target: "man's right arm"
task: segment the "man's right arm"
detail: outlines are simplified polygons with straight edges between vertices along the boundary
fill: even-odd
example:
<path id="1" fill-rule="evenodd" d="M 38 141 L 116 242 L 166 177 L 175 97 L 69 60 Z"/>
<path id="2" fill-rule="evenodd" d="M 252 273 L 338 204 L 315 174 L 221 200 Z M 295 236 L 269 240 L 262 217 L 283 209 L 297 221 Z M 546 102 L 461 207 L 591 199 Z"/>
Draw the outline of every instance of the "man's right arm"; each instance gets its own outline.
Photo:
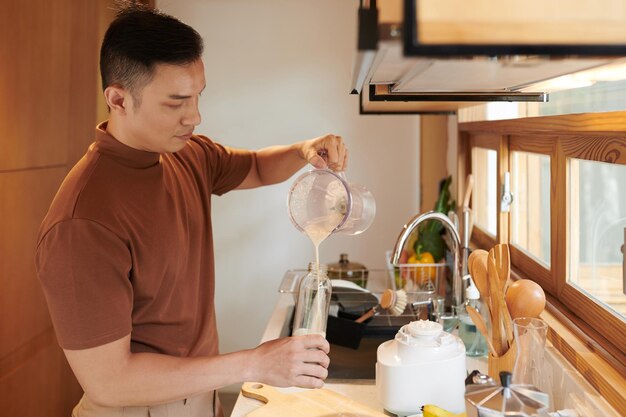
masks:
<path id="1" fill-rule="evenodd" d="M 320 388 L 327 375 L 329 345 L 327 341 L 319 335 L 312 335 L 283 338 L 269 341 L 253 349 L 208 357 L 183 358 L 154 353 L 130 353 L 130 335 L 116 341 L 92 348 L 80 350 L 64 350 L 69 363 L 87 396 L 98 405 L 115 407 L 156 404 L 174 401 L 243 381 L 255 381 L 277 386 L 297 386 L 309 388 Z"/>

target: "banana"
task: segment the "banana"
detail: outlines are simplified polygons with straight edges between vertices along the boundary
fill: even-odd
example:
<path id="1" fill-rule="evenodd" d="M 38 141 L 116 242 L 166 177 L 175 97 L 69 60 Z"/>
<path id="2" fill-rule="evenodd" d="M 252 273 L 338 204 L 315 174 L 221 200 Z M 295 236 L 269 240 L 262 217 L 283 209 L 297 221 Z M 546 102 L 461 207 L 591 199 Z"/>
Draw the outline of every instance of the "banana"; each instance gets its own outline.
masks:
<path id="1" fill-rule="evenodd" d="M 448 411 L 442 408 L 435 405 L 429 405 L 431 404 L 422 406 L 423 417 L 467 417 L 465 412 L 457 414 Z"/>

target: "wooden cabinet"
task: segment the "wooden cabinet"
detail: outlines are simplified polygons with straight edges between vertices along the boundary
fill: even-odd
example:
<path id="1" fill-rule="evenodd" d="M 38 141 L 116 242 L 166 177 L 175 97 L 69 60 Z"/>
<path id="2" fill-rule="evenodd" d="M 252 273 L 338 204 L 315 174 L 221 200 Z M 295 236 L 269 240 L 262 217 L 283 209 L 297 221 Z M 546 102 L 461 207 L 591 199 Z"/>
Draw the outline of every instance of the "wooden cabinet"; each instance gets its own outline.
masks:
<path id="1" fill-rule="evenodd" d="M 34 254 L 38 228 L 62 179 L 92 141 L 96 122 L 98 34 L 97 10 L 104 1 L 97 2 L 78 0 L 29 0 L 6 2 L 0 14 L 0 146 L 0 408 L 0 414 L 24 417 L 67 417 L 82 393 L 56 341 L 45 300 L 35 273 Z"/>
<path id="2" fill-rule="evenodd" d="M 4 7 L 0 17 L 0 74 L 0 129 L 2 145 L 0 156 L 0 170 L 4 171 L 62 164 L 66 163 L 66 146 L 71 126 L 70 119 L 70 97 L 73 86 L 70 79 L 71 60 L 70 56 L 71 38 L 70 22 L 72 1 L 66 0 L 52 2 L 43 0 L 32 0 L 23 2 L 9 2 L 9 7 Z"/>
<path id="3" fill-rule="evenodd" d="M 461 0 L 378 0 L 377 4 L 377 25 L 373 24 L 372 9 L 361 10 L 366 18 L 359 19 L 359 54 L 353 80 L 353 90 L 361 92 L 360 113 L 413 113 L 417 114 L 452 113 L 463 107 L 481 102 L 507 101 L 544 102 L 549 99 L 544 81 L 613 64 L 626 56 L 626 5 L 616 0 L 546 2 L 541 0 L 514 0 L 503 2 L 488 0 L 469 1 Z"/>

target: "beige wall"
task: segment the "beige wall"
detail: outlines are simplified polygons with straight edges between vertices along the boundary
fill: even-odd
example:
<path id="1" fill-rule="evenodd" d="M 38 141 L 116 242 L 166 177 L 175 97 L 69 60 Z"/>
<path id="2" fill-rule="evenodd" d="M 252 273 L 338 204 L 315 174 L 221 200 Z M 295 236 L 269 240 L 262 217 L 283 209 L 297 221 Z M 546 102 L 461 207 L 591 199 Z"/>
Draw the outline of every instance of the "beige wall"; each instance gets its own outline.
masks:
<path id="1" fill-rule="evenodd" d="M 419 210 L 419 116 L 359 116 L 358 97 L 349 95 L 352 66 L 356 50 L 357 0 L 291 1 L 287 0 L 246 1 L 242 0 L 157 0 L 157 6 L 194 26 L 204 38 L 207 87 L 201 98 L 202 123 L 198 131 L 229 145 L 255 149 L 277 143 L 287 143 L 331 132 L 342 134 L 351 152 L 347 179 L 364 185 L 374 193 L 378 206 L 377 216 L 371 228 L 360 236 L 333 236 L 321 245 L 322 262 L 336 262 L 341 252 L 348 252 L 352 260 L 361 262 L 370 268 L 384 268 L 384 250 L 391 249 L 404 223 Z M 313 245 L 290 224 L 286 207 L 287 193 L 293 179 L 282 184 L 258 190 L 234 192 L 213 200 L 213 219 L 216 251 L 217 303 L 221 351 L 226 352 L 256 346 L 277 299 L 279 283 L 287 269 L 305 267 L 314 256 Z"/>
<path id="2" fill-rule="evenodd" d="M 378 217 L 370 230 L 359 237 L 334 236 L 322 246 L 322 261 L 334 262 L 343 251 L 374 269 L 384 266 L 383 251 L 391 247 L 404 221 L 418 210 L 419 158 L 419 118 L 408 116 L 359 116 L 357 97 L 347 95 L 356 41 L 356 0 L 308 2 L 192 1 L 163 2 L 162 7 L 197 27 L 206 40 L 207 89 L 201 106 L 205 121 L 199 130 L 233 146 L 256 148 L 334 132 L 345 136 L 352 155 L 347 177 L 370 188 L 378 200 Z M 55 340 L 43 295 L 36 279 L 33 258 L 37 229 L 64 175 L 92 141 L 94 124 L 106 117 L 105 107 L 96 105 L 99 94 L 97 63 L 99 40 L 111 14 L 108 0 L 89 2 L 75 0 L 13 2 L 13 6 L 0 13 L 0 37 L 11 42 L 0 42 L 0 323 L 0 409 L 3 415 L 38 416 L 67 416 L 81 392 Z M 218 287 L 217 303 L 223 352 L 255 346 L 277 297 L 277 287 L 286 269 L 303 267 L 312 257 L 312 245 L 290 225 L 284 205 L 290 182 L 262 190 L 236 193 L 214 200 Z"/>

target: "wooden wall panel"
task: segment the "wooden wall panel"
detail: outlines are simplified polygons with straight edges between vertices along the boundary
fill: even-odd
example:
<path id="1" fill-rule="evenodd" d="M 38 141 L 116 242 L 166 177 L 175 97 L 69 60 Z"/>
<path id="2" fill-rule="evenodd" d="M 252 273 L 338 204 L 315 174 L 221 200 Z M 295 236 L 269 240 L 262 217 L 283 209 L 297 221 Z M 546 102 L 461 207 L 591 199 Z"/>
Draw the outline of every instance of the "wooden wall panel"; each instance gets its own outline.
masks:
<path id="1" fill-rule="evenodd" d="M 0 99 L 0 132 L 3 136 L 0 157 L 0 171 L 64 164 L 66 160 L 66 149 L 67 139 L 72 127 L 69 113 L 71 89 L 78 87 L 70 80 L 70 11 L 73 0 L 30 0 L 4 2 L 0 15 Z"/>
<path id="2" fill-rule="evenodd" d="M 110 22 L 114 19 L 116 11 L 110 4 L 112 0 L 98 0 L 97 3 L 98 35 L 98 49 Z M 97 91 L 96 108 L 96 116 L 97 124 L 109 118 L 109 113 L 107 105 L 102 92 L 102 81 L 98 70 L 97 76 L 96 91 Z"/>
<path id="3" fill-rule="evenodd" d="M 98 11 L 108 8 L 112 0 L 89 1 L 73 0 L 71 32 L 72 39 L 71 48 L 71 60 L 70 77 L 72 85 L 81 87 L 70 92 L 70 105 L 68 117 L 71 122 L 71 138 L 68 142 L 67 151 L 67 163 L 69 167 L 73 166 L 84 154 L 90 144 L 95 140 L 95 121 L 97 109 L 97 99 L 100 94 L 100 89 L 98 85 L 98 63 L 100 42 L 101 37 L 98 21 Z M 106 7 L 101 7 L 97 3 L 106 3 Z M 87 51 L 92 56 L 84 56 Z"/>
<path id="4" fill-rule="evenodd" d="M 4 416 L 37 417 L 70 417 L 72 408 L 81 394 L 80 386 L 75 380 L 61 350 L 55 342 L 38 351 L 23 366 L 16 368 L 11 372 L 0 377 L 0 384 L 2 395 L 0 395 L 0 413 Z"/>
<path id="5" fill-rule="evenodd" d="M 60 183 L 70 168 L 93 140 L 96 113 L 99 24 L 97 10 L 110 0 L 89 1 L 79 0 L 25 0 L 5 2 L 0 13 L 0 145 L 0 415 L 27 417 L 68 417 L 82 392 L 55 338 L 46 303 L 35 273 L 34 254 L 38 228 Z"/>
<path id="6" fill-rule="evenodd" d="M 11 198 L 0 199 L 0 221 L 2 225 L 0 236 L 0 307 L 0 317 L 11 317 L 11 320 L 4 321 L 0 327 L 0 357 L 4 357 L 50 326 L 50 321 L 46 303 L 36 275 L 33 256 L 38 228 L 57 189 L 66 173 L 65 166 L 60 168 L 17 171 L 0 174 L 0 191 Z"/>
<path id="7" fill-rule="evenodd" d="M 420 212 L 425 212 L 433 209 L 439 195 L 439 183 L 448 176 L 447 163 L 448 124 L 447 119 L 448 116 L 421 116 L 420 123 Z M 451 191 L 457 186 L 452 185 Z"/>

